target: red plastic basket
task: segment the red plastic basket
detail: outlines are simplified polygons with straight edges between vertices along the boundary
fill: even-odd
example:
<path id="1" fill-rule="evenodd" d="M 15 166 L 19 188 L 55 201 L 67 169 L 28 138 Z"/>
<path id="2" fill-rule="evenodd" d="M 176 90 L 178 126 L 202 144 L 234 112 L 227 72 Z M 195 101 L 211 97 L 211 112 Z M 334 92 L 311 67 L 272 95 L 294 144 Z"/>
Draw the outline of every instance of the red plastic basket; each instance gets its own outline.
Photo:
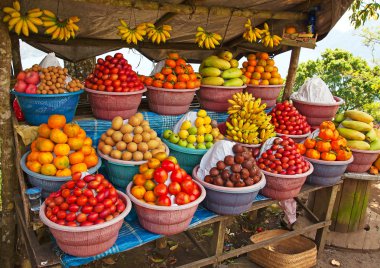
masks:
<path id="1" fill-rule="evenodd" d="M 348 165 L 347 169 L 346 170 L 347 172 L 360 173 L 367 172 L 371 166 L 374 161 L 376 160 L 380 153 L 380 150 L 375 151 L 365 150 L 351 149 L 354 159 L 352 163 Z"/>

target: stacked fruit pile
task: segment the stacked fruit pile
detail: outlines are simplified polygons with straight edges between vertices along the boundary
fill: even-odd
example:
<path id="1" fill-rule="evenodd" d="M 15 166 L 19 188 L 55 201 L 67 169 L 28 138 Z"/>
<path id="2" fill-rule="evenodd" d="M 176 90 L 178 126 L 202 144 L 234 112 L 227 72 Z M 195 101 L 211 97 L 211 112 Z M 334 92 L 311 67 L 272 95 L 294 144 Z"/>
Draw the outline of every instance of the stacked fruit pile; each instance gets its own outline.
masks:
<path id="1" fill-rule="evenodd" d="M 353 149 L 364 150 L 380 150 L 380 139 L 377 135 L 376 131 L 373 127 L 374 118 L 370 115 L 364 112 L 355 110 L 350 110 L 336 116 L 335 121 L 339 125 L 337 129 L 341 135 L 347 139 L 347 146 Z"/>
<path id="2" fill-rule="evenodd" d="M 351 159 L 352 153 L 347 146 L 347 141 L 344 137 L 340 136 L 338 131 L 337 131 L 333 122 L 329 121 L 325 121 L 320 124 L 318 137 L 314 139 L 313 138 L 309 138 L 304 141 L 303 146 L 299 144 L 299 151 L 307 157 L 314 159 L 319 159 L 327 161 L 345 161 Z"/>
<path id="3" fill-rule="evenodd" d="M 253 98 L 252 94 L 246 93 L 235 93 L 232 100 L 228 100 L 231 105 L 228 109 L 228 114 L 230 114 L 229 121 L 226 122 L 227 129 L 226 131 L 228 139 L 242 143 L 249 144 L 258 144 L 265 141 L 271 137 L 275 136 L 274 127 L 271 123 L 271 116 L 265 113 L 266 104 L 261 104 L 261 99 L 257 99 Z"/>
<path id="4" fill-rule="evenodd" d="M 106 56 L 105 59 L 99 58 L 96 65 L 95 70 L 87 78 L 85 82 L 86 88 L 94 90 L 113 92 L 130 92 L 142 90 L 144 86 L 128 62 L 124 57 L 122 53 L 116 53 L 113 57 L 109 55 Z"/>
<path id="5" fill-rule="evenodd" d="M 249 149 L 242 146 L 238 144 L 235 144 L 232 149 L 235 155 L 229 155 L 225 156 L 224 160 L 218 161 L 215 167 L 210 168 L 209 175 L 205 175 L 204 181 L 218 186 L 233 187 L 241 187 L 250 186 L 255 184 L 260 181 L 261 175 L 256 163 L 255 159 L 252 153 Z"/>
<path id="6" fill-rule="evenodd" d="M 184 59 L 179 56 L 178 53 L 169 53 L 168 57 L 165 61 L 165 66 L 157 73 L 152 77 L 142 77 L 142 82 L 147 86 L 151 86 L 159 88 L 173 89 L 192 89 L 200 87 L 200 81 L 194 71 L 191 65 L 187 63 Z"/>
<path id="7" fill-rule="evenodd" d="M 139 167 L 139 173 L 134 176 L 133 181 L 133 185 L 131 189 L 131 194 L 138 199 L 152 205 L 167 206 L 172 206 L 173 204 L 182 205 L 189 203 L 197 199 L 201 195 L 201 191 L 198 185 L 194 183 L 191 176 L 187 174 L 185 170 L 178 165 L 176 158 L 171 156 L 167 157 L 166 153 L 159 153 L 152 158 L 146 163 Z"/>
<path id="8" fill-rule="evenodd" d="M 154 130 L 150 128 L 149 122 L 145 120 L 141 113 L 137 113 L 129 118 L 128 122 L 124 123 L 122 117 L 118 116 L 113 119 L 111 128 L 102 134 L 97 148 L 104 154 L 116 159 L 121 159 L 125 161 L 137 161 L 148 160 L 152 158 L 152 156 L 159 152 L 165 152 L 166 148 Z"/>
<path id="9" fill-rule="evenodd" d="M 283 80 L 278 72 L 278 68 L 276 67 L 273 59 L 270 59 L 268 53 L 263 52 L 259 52 L 255 54 L 249 54 L 247 58 L 249 60 L 245 62 L 244 61 L 242 71 L 245 77 L 249 80 L 248 84 L 255 85 L 279 85 L 283 84 Z"/>
<path id="10" fill-rule="evenodd" d="M 79 125 L 72 123 L 66 124 L 66 118 L 62 115 L 51 115 L 48 120 L 47 124 L 41 124 L 38 129 L 38 137 L 31 145 L 31 151 L 27 158 L 26 164 L 27 168 L 34 172 L 49 176 L 69 176 L 77 172 L 83 172 L 94 166 L 99 162 L 94 148 L 92 148 L 92 142 L 91 138 L 87 137 L 85 132 Z"/>
<path id="11" fill-rule="evenodd" d="M 237 87 L 241 86 L 247 82 L 247 79 L 242 75 L 242 71 L 238 67 L 238 60 L 234 59 L 232 53 L 228 51 L 225 51 L 218 54 L 217 56 L 215 55 L 210 56 L 203 60 L 202 64 L 200 65 L 199 72 L 202 76 L 201 84 L 204 85 L 222 86 L 233 87 Z"/>
<path id="12" fill-rule="evenodd" d="M 301 115 L 295 107 L 288 101 L 284 101 L 283 103 L 278 103 L 272 110 L 270 114 L 272 117 L 271 122 L 275 127 L 275 131 L 281 134 L 300 135 L 309 133 L 311 128 L 307 122 L 305 116 Z"/>
<path id="13" fill-rule="evenodd" d="M 81 172 L 73 173 L 72 179 L 61 186 L 60 190 L 51 194 L 45 201 L 46 206 L 45 215 L 51 221 L 60 225 L 75 227 L 80 226 L 89 226 L 103 223 L 111 220 L 118 216 L 125 210 L 126 206 L 123 200 L 119 198 L 116 189 L 106 180 L 102 174 L 88 175 L 81 179 Z"/>
<path id="14" fill-rule="evenodd" d="M 289 175 L 301 174 L 306 172 L 310 169 L 310 165 L 298 151 L 297 147 L 294 141 L 290 138 L 285 136 L 283 137 L 274 139 L 271 147 L 263 153 L 261 155 L 258 161 L 258 165 L 260 169 L 269 172 L 276 174 Z"/>

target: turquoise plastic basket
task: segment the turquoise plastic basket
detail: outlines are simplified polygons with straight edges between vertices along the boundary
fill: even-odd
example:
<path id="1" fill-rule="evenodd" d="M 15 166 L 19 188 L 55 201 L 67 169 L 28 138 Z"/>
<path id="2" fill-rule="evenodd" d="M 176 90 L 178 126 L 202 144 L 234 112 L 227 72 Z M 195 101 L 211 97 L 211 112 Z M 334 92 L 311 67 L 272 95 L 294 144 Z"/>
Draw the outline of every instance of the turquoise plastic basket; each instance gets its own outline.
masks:
<path id="1" fill-rule="evenodd" d="M 188 174 L 192 174 L 192 172 L 195 166 L 199 165 L 203 156 L 208 150 L 206 149 L 194 149 L 182 147 L 178 145 L 174 144 L 163 138 L 162 137 L 162 141 L 169 147 L 170 151 L 170 155 L 175 157 L 178 161 L 178 163 Z"/>

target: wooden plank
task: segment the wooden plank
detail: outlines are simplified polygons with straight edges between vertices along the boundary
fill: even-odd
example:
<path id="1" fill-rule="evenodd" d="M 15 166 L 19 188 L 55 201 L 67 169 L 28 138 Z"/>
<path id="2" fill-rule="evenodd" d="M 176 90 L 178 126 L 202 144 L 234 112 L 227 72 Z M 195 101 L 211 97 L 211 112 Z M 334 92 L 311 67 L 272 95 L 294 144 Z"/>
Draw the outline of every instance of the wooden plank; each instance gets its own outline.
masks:
<path id="1" fill-rule="evenodd" d="M 295 198 L 294 198 L 297 203 L 306 211 L 315 222 L 319 222 L 320 220 L 304 203 L 297 197 Z"/>
<path id="2" fill-rule="evenodd" d="M 226 219 L 215 224 L 214 229 L 214 233 L 211 242 L 211 253 L 216 256 L 218 256 L 222 254 L 223 252 L 225 235 L 225 231 L 226 227 L 227 219 Z"/>
<path id="3" fill-rule="evenodd" d="M 358 228 L 360 229 L 364 228 L 365 223 L 368 221 L 367 218 L 367 212 L 368 204 L 368 200 L 371 194 L 371 187 L 373 183 L 373 181 L 368 181 L 367 186 L 366 192 L 365 193 L 363 201 L 363 206 L 361 212 L 359 224 Z"/>
<path id="4" fill-rule="evenodd" d="M 352 208 L 351 213 L 348 229 L 348 233 L 349 232 L 357 231 L 359 227 L 361 215 L 362 215 L 362 211 L 365 199 L 368 203 L 368 197 L 365 197 L 365 196 L 367 192 L 368 181 L 357 181 L 357 185 L 355 194 Z M 366 209 L 366 205 L 365 208 L 363 209 Z"/>
<path id="5" fill-rule="evenodd" d="M 346 178 L 360 180 L 366 180 L 379 181 L 380 179 L 380 175 L 372 175 L 368 173 L 346 173 L 343 175 L 345 179 Z"/>
<path id="6" fill-rule="evenodd" d="M 332 219 L 332 223 L 329 228 L 330 230 L 334 231 L 336 226 L 336 221 L 338 213 L 338 211 L 340 203 L 342 190 L 340 191 L 338 191 L 337 196 L 335 201 L 331 218 Z"/>
<path id="7" fill-rule="evenodd" d="M 357 185 L 357 181 L 348 179 L 344 179 L 343 186 L 342 190 L 340 203 L 336 220 L 335 231 L 338 232 L 347 232 L 349 223 L 350 220 L 354 197 Z"/>

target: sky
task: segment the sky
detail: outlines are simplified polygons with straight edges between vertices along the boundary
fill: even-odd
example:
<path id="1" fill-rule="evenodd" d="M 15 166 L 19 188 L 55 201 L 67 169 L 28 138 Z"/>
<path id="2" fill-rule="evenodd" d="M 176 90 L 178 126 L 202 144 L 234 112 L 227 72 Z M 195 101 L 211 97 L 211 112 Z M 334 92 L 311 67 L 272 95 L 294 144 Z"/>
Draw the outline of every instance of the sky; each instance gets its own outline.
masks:
<path id="1" fill-rule="evenodd" d="M 317 47 L 313 50 L 313 49 L 302 48 L 300 56 L 299 63 L 309 60 L 316 60 L 324 50 L 328 48 L 332 49 L 339 48 L 347 50 L 351 52 L 356 56 L 362 57 L 369 62 L 372 58 L 370 49 L 362 44 L 362 39 L 359 35 L 361 29 L 355 30 L 349 20 L 349 12 L 346 12 L 325 38 L 317 43 Z M 126 48 L 98 56 L 100 57 L 104 57 L 108 54 L 112 55 L 117 52 L 122 52 L 134 70 L 140 74 L 149 75 L 154 66 L 154 64 L 135 50 Z M 45 57 L 46 53 L 38 50 L 21 41 L 20 45 L 23 68 L 29 68 L 34 64 L 38 64 Z M 290 58 L 290 51 L 277 55 L 274 59 L 276 64 L 282 77 L 286 77 Z M 365 27 L 371 27 L 380 26 L 380 20 L 378 21 L 370 21 L 366 23 Z M 378 49 L 375 53 L 376 58 L 380 58 L 380 50 Z M 240 66 L 245 59 L 246 58 L 240 59 Z M 199 65 L 194 65 L 196 71 Z M 62 67 L 64 61 L 60 60 Z"/>

